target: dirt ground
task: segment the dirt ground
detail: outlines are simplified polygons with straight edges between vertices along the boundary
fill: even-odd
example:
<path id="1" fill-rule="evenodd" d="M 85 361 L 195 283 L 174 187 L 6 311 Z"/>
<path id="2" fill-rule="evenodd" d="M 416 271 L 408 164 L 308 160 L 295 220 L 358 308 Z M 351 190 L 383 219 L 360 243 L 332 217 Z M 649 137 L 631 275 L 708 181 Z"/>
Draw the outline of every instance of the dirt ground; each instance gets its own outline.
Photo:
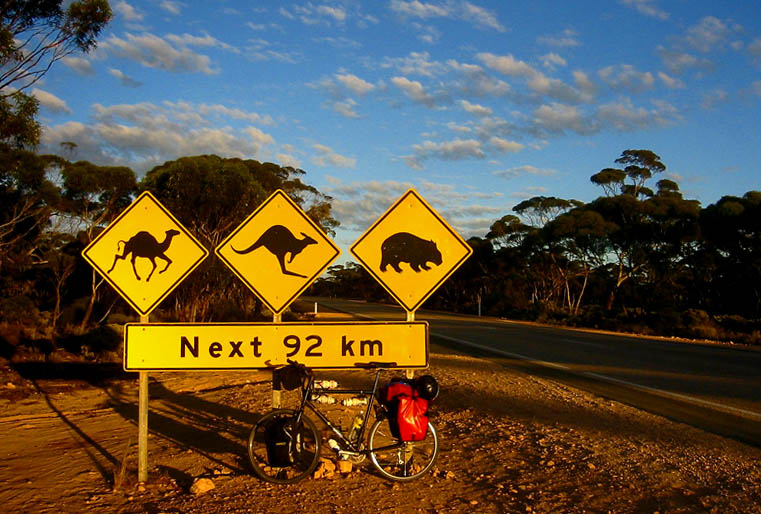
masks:
<path id="1" fill-rule="evenodd" d="M 440 455 L 432 474 L 414 483 L 393 484 L 375 475 L 368 461 L 347 474 L 336 473 L 282 487 L 263 482 L 252 476 L 245 446 L 250 427 L 271 404 L 269 372 L 175 372 L 150 375 L 149 483 L 137 485 L 137 377 L 114 368 L 76 363 L 31 363 L 0 366 L 0 427 L 3 433 L 0 466 L 0 503 L 4 512 L 141 513 L 427 512 L 519 513 L 534 512 L 761 512 L 761 450 L 511 369 L 508 363 L 468 357 L 432 345 L 430 372 L 438 378 L 443 392 L 433 405 L 433 421 L 441 437 Z M 336 378 L 343 387 L 368 386 L 370 376 L 364 371 L 319 372 L 321 378 Z M 191 492 L 191 485 L 199 478 L 209 478 L 215 487 L 200 496 Z M 354 412 L 344 407 L 343 419 L 350 420 Z"/>

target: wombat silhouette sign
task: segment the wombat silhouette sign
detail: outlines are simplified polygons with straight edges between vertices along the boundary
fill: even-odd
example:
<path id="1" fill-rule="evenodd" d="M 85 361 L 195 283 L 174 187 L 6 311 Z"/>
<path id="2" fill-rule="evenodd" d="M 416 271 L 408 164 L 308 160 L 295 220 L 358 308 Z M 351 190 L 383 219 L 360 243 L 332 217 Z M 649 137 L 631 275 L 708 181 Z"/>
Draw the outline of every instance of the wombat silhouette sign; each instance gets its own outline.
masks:
<path id="1" fill-rule="evenodd" d="M 159 201 L 148 192 L 144 192 L 112 222 L 106 228 L 83 252 L 83 256 L 108 283 L 140 314 L 147 315 L 194 269 L 205 259 L 209 252 L 190 234 Z M 124 262 L 129 258 L 131 266 Z"/>
<path id="2" fill-rule="evenodd" d="M 380 271 L 384 273 L 389 265 L 397 272 L 401 273 L 402 269 L 399 265 L 403 262 L 408 263 L 411 269 L 416 272 L 423 270 L 427 271 L 431 269 L 426 263 L 430 262 L 438 266 L 442 263 L 441 254 L 433 240 L 428 241 L 407 232 L 400 232 L 388 237 L 381 246 L 381 256 Z"/>
<path id="3" fill-rule="evenodd" d="M 350 252 L 389 293 L 409 312 L 415 311 L 472 253 L 472 249 L 414 189 L 410 189 L 397 200 L 351 247 Z"/>
<path id="4" fill-rule="evenodd" d="M 229 235 L 214 251 L 217 255 L 263 302 L 274 314 L 279 314 L 321 274 L 340 253 L 339 249 L 290 197 L 279 189 L 274 193 Z"/>

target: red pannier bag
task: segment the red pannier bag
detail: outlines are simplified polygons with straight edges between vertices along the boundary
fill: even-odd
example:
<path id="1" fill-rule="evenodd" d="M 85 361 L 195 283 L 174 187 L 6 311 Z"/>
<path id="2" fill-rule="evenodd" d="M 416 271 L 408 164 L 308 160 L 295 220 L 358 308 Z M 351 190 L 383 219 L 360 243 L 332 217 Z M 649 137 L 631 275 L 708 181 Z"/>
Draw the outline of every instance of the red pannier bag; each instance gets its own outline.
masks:
<path id="1" fill-rule="evenodd" d="M 410 383 L 402 381 L 392 381 L 387 387 L 384 399 L 389 411 L 389 422 L 393 436 L 403 441 L 419 441 L 424 439 L 427 433 L 428 421 L 428 401 L 420 396 Z"/>

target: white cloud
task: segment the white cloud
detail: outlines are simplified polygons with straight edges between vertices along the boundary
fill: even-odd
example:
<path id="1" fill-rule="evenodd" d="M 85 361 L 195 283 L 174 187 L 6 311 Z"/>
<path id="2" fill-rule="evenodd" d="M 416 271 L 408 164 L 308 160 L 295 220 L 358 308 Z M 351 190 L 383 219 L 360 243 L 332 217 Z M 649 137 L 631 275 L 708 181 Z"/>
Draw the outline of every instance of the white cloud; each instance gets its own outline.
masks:
<path id="1" fill-rule="evenodd" d="M 300 61 L 300 56 L 297 52 L 272 49 L 271 42 L 261 39 L 250 39 L 244 50 L 244 54 L 246 58 L 254 62 L 265 61 L 279 61 L 294 64 Z"/>
<path id="2" fill-rule="evenodd" d="M 158 5 L 163 9 L 171 14 L 178 15 L 181 13 L 181 8 L 185 5 L 177 1 L 169 0 L 164 0 Z"/>
<path id="3" fill-rule="evenodd" d="M 139 36 L 127 33 L 124 39 L 114 35 L 100 44 L 100 47 L 117 56 L 134 60 L 147 67 L 161 69 L 172 72 L 199 72 L 209 75 L 218 73 L 219 69 L 212 69 L 209 57 L 195 52 L 185 47 L 175 48 L 168 41 L 150 33 L 145 33 Z"/>
<path id="4" fill-rule="evenodd" d="M 87 124 L 72 122 L 44 127 L 42 145 L 44 150 L 53 153 L 58 152 L 60 141 L 74 141 L 77 145 L 77 157 L 99 164 L 108 165 L 127 165 L 139 171 L 144 171 L 160 163 L 183 156 L 206 154 L 215 154 L 227 157 L 252 158 L 262 158 L 270 155 L 263 151 L 265 147 L 275 144 L 274 138 L 253 125 L 234 128 L 230 126 L 230 120 L 247 121 L 269 118 L 220 105 L 196 104 L 181 102 L 125 104 L 107 106 L 94 104 L 92 121 Z"/>
<path id="5" fill-rule="evenodd" d="M 431 77 L 443 74 L 449 70 L 446 65 L 437 61 L 432 61 L 429 52 L 411 52 L 408 57 L 396 58 L 386 58 L 381 62 L 381 67 L 386 68 L 395 68 L 405 75 L 421 75 Z"/>
<path id="6" fill-rule="evenodd" d="M 715 89 L 711 91 L 703 94 L 701 105 L 704 109 L 709 110 L 713 109 L 718 105 L 727 102 L 729 99 L 729 94 L 725 90 L 719 89 Z"/>
<path id="7" fill-rule="evenodd" d="M 701 52 L 707 53 L 720 46 L 727 40 L 732 30 L 724 21 L 712 16 L 707 16 L 701 19 L 699 23 L 687 29 L 685 40 L 690 47 Z"/>
<path id="8" fill-rule="evenodd" d="M 558 66 L 566 67 L 567 63 L 566 60 L 559 55 L 553 52 L 551 52 L 540 57 L 544 66 L 550 70 L 554 70 Z"/>
<path id="9" fill-rule="evenodd" d="M 515 153 L 519 152 L 524 149 L 524 145 L 520 143 L 513 141 L 508 140 L 495 136 L 494 136 L 489 139 L 489 142 L 501 153 Z"/>
<path id="10" fill-rule="evenodd" d="M 551 176 L 557 174 L 557 171 L 549 168 L 540 168 L 530 165 L 524 165 L 507 169 L 494 171 L 493 174 L 500 177 L 507 178 L 513 178 L 525 175 L 544 176 Z"/>
<path id="11" fill-rule="evenodd" d="M 301 21 L 304 25 L 325 25 L 330 26 L 334 23 L 340 25 L 344 24 L 347 20 L 349 15 L 344 7 L 333 5 L 315 5 L 311 3 L 291 6 L 290 10 L 282 7 L 278 11 L 281 15 L 288 19 Z M 366 16 L 361 19 L 367 21 Z"/>
<path id="12" fill-rule="evenodd" d="M 450 10 L 443 6 L 441 6 L 431 3 L 425 3 L 418 0 L 407 1 L 397 0 L 391 0 L 390 7 L 395 12 L 408 16 L 424 18 L 435 17 L 443 17 L 450 16 Z"/>
<path id="13" fill-rule="evenodd" d="M 464 2 L 461 4 L 462 14 L 462 18 L 467 21 L 470 21 L 477 25 L 493 29 L 499 32 L 505 32 L 505 28 L 498 20 L 496 14 L 489 10 L 475 5 L 469 2 Z"/>
<path id="14" fill-rule="evenodd" d="M 626 64 L 609 66 L 599 70 L 598 75 L 607 85 L 613 89 L 630 91 L 635 93 L 644 91 L 652 88 L 654 84 L 655 80 L 653 76 L 650 72 L 639 72 L 633 66 Z"/>
<path id="15" fill-rule="evenodd" d="M 633 8 L 642 14 L 659 20 L 665 20 L 669 18 L 669 13 L 668 13 L 657 7 L 655 0 L 619 0 L 622 4 Z"/>
<path id="16" fill-rule="evenodd" d="M 672 73 L 677 74 L 682 74 L 689 70 L 694 69 L 702 71 L 711 71 L 714 67 L 714 63 L 708 59 L 696 57 L 692 54 L 675 49 L 658 46 L 658 52 L 666 69 Z"/>
<path id="17" fill-rule="evenodd" d="M 364 95 L 374 90 L 376 86 L 352 74 L 336 74 L 335 77 L 342 85 L 354 93 L 360 95 Z"/>
<path id="18" fill-rule="evenodd" d="M 446 18 L 463 20 L 472 23 L 476 26 L 493 29 L 499 32 L 504 32 L 505 28 L 499 21 L 495 13 L 485 8 L 476 5 L 470 2 L 462 0 L 457 1 L 451 0 L 445 3 L 428 3 L 417 0 L 406 1 L 400 0 L 391 0 L 390 7 L 393 12 L 405 17 L 426 19 L 433 18 Z"/>
<path id="19" fill-rule="evenodd" d="M 498 192 L 481 192 L 456 185 L 422 180 L 418 183 L 391 180 L 344 183 L 336 177 L 326 177 L 329 184 L 324 191 L 333 198 L 332 206 L 334 215 L 341 223 L 341 227 L 350 231 L 363 232 L 377 220 L 404 192 L 413 187 L 419 192 L 456 231 L 466 238 L 473 236 L 482 236 L 487 233 L 492 222 L 506 211 L 506 207 L 499 205 L 483 205 L 482 201 L 501 198 L 502 194 Z M 352 240 L 348 240 L 346 244 L 351 244 Z"/>
<path id="20" fill-rule="evenodd" d="M 240 53 L 240 51 L 232 46 L 219 40 L 208 34 L 204 34 L 203 36 L 196 36 L 186 33 L 181 35 L 171 34 L 166 35 L 165 38 L 179 46 L 186 46 L 215 47 L 224 49 L 236 53 Z"/>
<path id="21" fill-rule="evenodd" d="M 120 70 L 113 68 L 109 68 L 109 74 L 118 78 L 123 86 L 133 88 L 138 87 L 142 85 L 142 83 L 130 77 L 125 74 Z"/>
<path id="22" fill-rule="evenodd" d="M 130 4 L 123 0 L 116 3 L 114 7 L 114 11 L 116 11 L 117 15 L 124 18 L 128 22 L 143 21 L 144 15 L 136 9 Z"/>
<path id="23" fill-rule="evenodd" d="M 405 157 L 405 162 L 414 169 L 422 169 L 422 162 L 431 158 L 454 161 L 474 158 L 482 160 L 485 156 L 481 142 L 475 139 L 457 139 L 439 143 L 427 140 L 420 144 L 413 145 L 414 155 Z"/>
<path id="24" fill-rule="evenodd" d="M 475 56 L 489 68 L 509 76 L 526 77 L 532 77 L 540 73 L 523 61 L 515 59 L 511 54 L 502 56 L 489 53 L 480 53 Z"/>
<path id="25" fill-rule="evenodd" d="M 337 153 L 331 148 L 325 145 L 319 144 L 315 144 L 311 147 L 318 153 L 310 161 L 315 165 L 321 167 L 356 168 L 357 159 L 344 156 Z"/>
<path id="26" fill-rule="evenodd" d="M 429 107 L 434 107 L 434 102 L 433 97 L 426 93 L 421 83 L 417 81 L 412 81 L 404 77 L 392 77 L 391 82 L 400 89 L 411 99 L 416 102 L 421 103 Z"/>
<path id="27" fill-rule="evenodd" d="M 77 73 L 84 76 L 91 76 L 95 73 L 91 63 L 87 58 L 67 56 L 62 59 L 63 63 L 67 66 L 72 69 Z"/>
<path id="28" fill-rule="evenodd" d="M 274 138 L 269 134 L 267 134 L 257 127 L 249 126 L 242 131 L 247 135 L 255 145 L 261 146 L 266 145 L 271 145 L 275 143 Z"/>
<path id="29" fill-rule="evenodd" d="M 569 29 L 565 29 L 563 32 L 557 35 L 547 35 L 538 37 L 538 42 L 543 45 L 561 48 L 566 48 L 579 46 L 581 44 L 577 38 L 578 34 L 575 30 Z"/>
<path id="30" fill-rule="evenodd" d="M 667 88 L 672 89 L 681 89 L 685 87 L 684 82 L 679 79 L 672 77 L 667 74 L 663 72 L 658 72 L 658 76 Z"/>
<path id="31" fill-rule="evenodd" d="M 56 113 L 64 113 L 71 114 L 72 111 L 65 101 L 50 93 L 38 88 L 33 88 L 31 91 L 31 95 L 37 99 L 41 107 Z"/>
<path id="32" fill-rule="evenodd" d="M 357 113 L 356 108 L 358 104 L 355 100 L 350 98 L 345 100 L 333 102 L 331 105 L 332 109 L 340 114 L 345 117 L 350 118 L 360 118 L 360 115 Z"/>
<path id="33" fill-rule="evenodd" d="M 534 123 L 536 127 L 551 133 L 561 133 L 569 130 L 581 134 L 593 133 L 596 130 L 585 118 L 582 112 L 576 107 L 558 103 L 544 104 L 534 111 Z"/>
<path id="34" fill-rule="evenodd" d="M 493 113 L 492 109 L 478 104 L 471 103 L 466 100 L 462 100 L 460 103 L 463 109 L 468 112 L 477 116 L 488 116 Z"/>
<path id="35" fill-rule="evenodd" d="M 283 153 L 279 153 L 275 156 L 278 163 L 283 166 L 288 167 L 288 166 L 299 169 L 301 168 L 301 161 L 296 157 L 290 154 Z"/>
<path id="36" fill-rule="evenodd" d="M 761 38 L 756 38 L 748 45 L 747 50 L 749 54 L 757 63 L 761 61 Z"/>

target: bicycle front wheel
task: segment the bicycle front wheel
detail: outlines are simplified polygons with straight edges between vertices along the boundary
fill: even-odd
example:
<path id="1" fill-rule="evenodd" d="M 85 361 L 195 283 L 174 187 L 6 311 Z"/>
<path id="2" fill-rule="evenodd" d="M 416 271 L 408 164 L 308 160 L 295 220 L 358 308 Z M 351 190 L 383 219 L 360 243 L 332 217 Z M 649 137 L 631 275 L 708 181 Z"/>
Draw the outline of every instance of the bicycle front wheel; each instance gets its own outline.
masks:
<path id="1" fill-rule="evenodd" d="M 409 481 L 419 478 L 431 468 L 438 456 L 438 441 L 437 432 L 429 421 L 426 437 L 422 441 L 403 442 L 391 434 L 387 420 L 377 420 L 371 429 L 369 437 L 369 454 L 373 465 L 383 477 L 393 481 Z"/>
<path id="2" fill-rule="evenodd" d="M 248 442 L 248 453 L 255 474 L 264 480 L 274 483 L 293 483 L 311 475 L 318 465 L 321 445 L 320 435 L 312 421 L 302 414 L 300 423 L 295 423 L 297 411 L 289 409 L 280 409 L 269 412 L 258 421 L 251 431 Z"/>

